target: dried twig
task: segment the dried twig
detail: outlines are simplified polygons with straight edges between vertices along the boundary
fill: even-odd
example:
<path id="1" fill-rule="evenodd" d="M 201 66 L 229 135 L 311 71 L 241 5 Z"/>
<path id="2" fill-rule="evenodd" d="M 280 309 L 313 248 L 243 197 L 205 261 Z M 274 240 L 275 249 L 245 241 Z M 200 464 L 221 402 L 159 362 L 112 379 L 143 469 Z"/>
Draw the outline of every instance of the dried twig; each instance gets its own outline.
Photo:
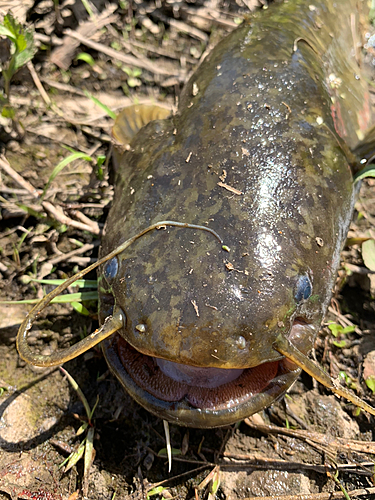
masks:
<path id="1" fill-rule="evenodd" d="M 248 425 L 248 426 L 266 434 L 280 434 L 315 443 L 335 450 L 374 454 L 375 456 L 375 442 L 361 441 L 328 436 L 317 432 L 301 430 L 296 429 L 296 430 L 279 427 L 271 425 L 259 424 L 255 424 L 248 418 L 243 421 Z"/>
<path id="2" fill-rule="evenodd" d="M 118 16 L 113 14 L 117 7 L 115 4 L 111 4 L 98 16 L 93 19 L 91 18 L 79 26 L 76 33 L 84 38 L 92 36 L 99 30 L 108 24 L 117 20 Z M 63 40 L 63 44 L 55 49 L 52 53 L 50 59 L 52 63 L 65 70 L 68 70 L 76 51 L 80 44 L 80 40 L 78 39 L 74 40 L 67 32 Z"/>
<path id="3" fill-rule="evenodd" d="M 91 220 L 91 225 L 76 221 L 65 215 L 61 207 L 55 206 L 51 203 L 46 201 L 42 203 L 43 207 L 48 214 L 56 220 L 61 223 L 81 230 L 90 232 L 94 234 L 100 234 L 100 229 L 98 224 Z"/>
<path id="4" fill-rule="evenodd" d="M 45 102 L 48 106 L 51 104 L 51 100 L 45 90 L 35 70 L 34 66 L 30 60 L 27 64 L 27 67 L 39 92 L 41 96 Z"/>
<path id="5" fill-rule="evenodd" d="M 19 185 L 23 188 L 27 190 L 34 198 L 38 198 L 42 191 L 38 191 L 30 182 L 26 180 L 11 167 L 4 155 L 0 155 L 0 168 L 5 172 Z"/>
<path id="6" fill-rule="evenodd" d="M 170 18 L 166 16 L 156 9 L 151 14 L 164 23 L 174 28 L 179 31 L 187 34 L 192 37 L 207 43 L 209 39 L 208 35 L 202 31 L 184 22 Z"/>
<path id="7" fill-rule="evenodd" d="M 130 55 L 124 54 L 106 46 L 88 39 L 77 32 L 66 30 L 66 35 L 78 40 L 83 44 L 114 59 L 133 66 L 144 69 L 158 75 L 179 76 L 181 72 L 179 71 L 166 69 L 163 65 L 154 63 L 146 58 L 139 59 Z"/>
<path id="8" fill-rule="evenodd" d="M 93 243 L 89 243 L 84 245 L 81 247 L 66 253 L 64 253 L 60 255 L 48 260 L 48 262 L 54 265 L 55 265 L 61 262 L 68 261 L 73 257 L 83 254 L 91 250 L 100 245 L 100 241 L 94 241 Z"/>

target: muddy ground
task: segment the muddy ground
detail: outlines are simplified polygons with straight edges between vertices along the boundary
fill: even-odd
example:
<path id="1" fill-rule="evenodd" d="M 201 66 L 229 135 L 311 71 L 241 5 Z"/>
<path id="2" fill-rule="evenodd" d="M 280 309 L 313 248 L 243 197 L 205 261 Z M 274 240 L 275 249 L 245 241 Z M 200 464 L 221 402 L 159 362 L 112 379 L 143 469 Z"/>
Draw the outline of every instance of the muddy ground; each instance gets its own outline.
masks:
<path id="1" fill-rule="evenodd" d="M 90 423 L 95 453 L 90 469 L 85 473 L 82 459 L 67 472 L 62 464 L 71 451 L 77 450 L 88 430 L 77 436 L 77 431 L 87 419 L 84 406 L 64 374 L 58 369 L 31 368 L 21 361 L 15 349 L 15 336 L 30 304 L 0 304 L 0 499 L 74 499 L 82 495 L 93 500 L 145 498 L 149 492 L 156 498 L 206 498 L 209 494 L 232 500 L 258 497 L 316 499 L 345 498 L 344 490 L 363 499 L 375 498 L 374 470 L 375 440 L 373 419 L 302 375 L 287 397 L 252 419 L 224 429 L 198 430 L 170 426 L 172 446 L 181 453 L 174 457 L 171 474 L 164 454 L 165 444 L 163 422 L 140 407 L 126 395 L 109 372 L 99 347 L 64 365 L 84 393 L 91 408 L 99 400 Z M 136 100 L 174 105 L 184 81 L 209 49 L 259 3 L 249 0 L 155 1 L 124 1 L 109 5 L 95 0 L 90 17 L 81 0 L 9 2 L 0 0 L 0 10 L 5 11 L 10 4 L 15 15 L 35 28 L 37 51 L 31 64 L 21 69 L 11 82 L 10 104 L 15 113 L 14 119 L 1 117 L 0 126 L 2 165 L 0 172 L 0 300 L 39 299 L 51 287 L 32 282 L 28 278 L 65 278 L 96 259 L 100 234 L 112 197 L 110 162 L 105 162 L 101 172 L 96 160 L 102 154 L 109 159 L 111 118 L 84 93 L 85 89 L 114 111 Z M 375 275 L 364 266 L 359 243 L 344 249 L 338 282 L 327 320 L 346 326 L 354 324 L 355 330 L 336 340 L 325 325 L 317 339 L 314 356 L 333 377 L 344 371 L 348 385 L 371 404 L 375 399 L 363 380 L 373 374 L 375 363 Z M 45 353 L 67 346 L 98 326 L 95 301 L 85 303 L 89 316 L 81 315 L 70 305 L 53 305 L 39 317 L 31 333 L 30 344 Z M 350 238 L 374 237 L 375 206 L 374 181 L 369 179 L 362 186 Z M 78 160 L 66 167 L 50 185 L 42 204 L 40 195 L 54 167 L 69 154 L 66 146 L 90 155 L 94 161 Z M 201 482 L 220 464 L 220 488 L 216 491 Z M 6 60 L 8 45 L 0 40 L 0 59 Z M 128 57 L 119 60 L 106 48 Z"/>

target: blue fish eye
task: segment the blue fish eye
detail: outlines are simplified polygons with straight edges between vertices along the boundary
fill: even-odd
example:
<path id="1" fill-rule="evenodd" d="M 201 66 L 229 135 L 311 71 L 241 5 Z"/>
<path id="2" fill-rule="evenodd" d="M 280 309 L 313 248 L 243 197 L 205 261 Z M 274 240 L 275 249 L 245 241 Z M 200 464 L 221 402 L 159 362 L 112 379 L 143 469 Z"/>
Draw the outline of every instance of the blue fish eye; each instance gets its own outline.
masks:
<path id="1" fill-rule="evenodd" d="M 118 272 L 118 261 L 116 257 L 115 257 L 108 261 L 105 266 L 103 273 L 106 280 L 109 282 L 115 278 Z"/>
<path id="2" fill-rule="evenodd" d="M 312 292 L 312 285 L 310 280 L 308 276 L 307 275 L 303 275 L 298 278 L 298 279 L 296 284 L 294 297 L 297 303 L 307 299 L 311 296 Z"/>

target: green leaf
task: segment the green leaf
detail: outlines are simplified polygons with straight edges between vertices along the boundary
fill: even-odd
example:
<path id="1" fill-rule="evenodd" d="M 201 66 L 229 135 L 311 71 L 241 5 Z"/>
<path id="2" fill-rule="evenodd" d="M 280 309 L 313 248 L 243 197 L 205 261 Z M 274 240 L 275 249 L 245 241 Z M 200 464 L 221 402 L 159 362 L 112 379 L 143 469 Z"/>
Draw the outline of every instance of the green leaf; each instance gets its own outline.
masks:
<path id="1" fill-rule="evenodd" d="M 99 155 L 97 158 L 97 165 L 99 169 L 104 163 L 106 159 L 106 156 L 104 155 Z"/>
<path id="2" fill-rule="evenodd" d="M 182 453 L 180 449 L 171 448 L 172 455 L 177 456 L 182 455 Z M 166 448 L 163 448 L 158 452 L 158 456 L 163 455 L 167 455 L 167 450 Z"/>
<path id="3" fill-rule="evenodd" d="M 104 178 L 104 174 L 102 166 L 104 163 L 106 159 L 106 157 L 105 155 L 101 155 L 97 157 L 97 173 L 96 173 L 98 180 L 103 180 Z"/>
<path id="4" fill-rule="evenodd" d="M 33 58 L 35 51 L 32 49 L 27 48 L 29 49 L 23 49 L 20 53 L 15 56 L 15 70 L 17 70 L 22 67 L 29 62 Z"/>
<path id="5" fill-rule="evenodd" d="M 166 489 L 162 486 L 159 486 L 152 489 L 147 492 L 147 500 L 152 496 L 153 496 L 157 495 L 161 493 Z"/>
<path id="6" fill-rule="evenodd" d="M 3 26 L 10 32 L 12 37 L 16 40 L 19 35 L 20 25 L 13 16 L 11 12 L 8 12 L 5 16 L 3 20 Z"/>
<path id="7" fill-rule="evenodd" d="M 76 60 L 81 60 L 85 62 L 91 66 L 92 68 L 95 64 L 95 61 L 91 55 L 87 53 L 83 52 L 76 56 Z"/>
<path id="8" fill-rule="evenodd" d="M 362 244 L 362 257 L 365 265 L 369 270 L 374 271 L 375 271 L 375 240 L 371 239 L 369 239 Z"/>
<path id="9" fill-rule="evenodd" d="M 19 52 L 25 51 L 25 50 L 27 47 L 27 42 L 25 37 L 21 29 L 20 32 L 17 37 L 16 41 L 16 45 Z"/>
<path id="10" fill-rule="evenodd" d="M 9 30 L 6 26 L 2 25 L 0 25 L 0 35 L 8 37 L 11 41 L 15 40 L 15 37 L 11 30 Z"/>
<path id="11" fill-rule="evenodd" d="M 21 67 L 31 60 L 36 51 L 36 48 L 34 42 L 34 34 L 32 29 L 28 28 L 25 29 L 13 16 L 9 11 L 4 18 L 3 23 L 0 27 L 0 34 L 7 36 L 11 40 L 14 45 L 13 52 L 13 57 L 10 64 L 12 68 L 10 77 Z"/>
<path id="12" fill-rule="evenodd" d="M 335 323 L 332 323 L 328 324 L 328 328 L 332 331 L 330 332 L 335 336 L 333 337 L 337 337 L 340 335 L 344 335 L 351 332 L 355 331 L 355 327 L 354 325 L 350 325 L 344 328 L 339 324 Z"/>
<path id="13" fill-rule="evenodd" d="M 71 305 L 75 311 L 84 316 L 90 316 L 90 313 L 84 305 L 83 307 L 83 304 L 79 302 L 71 302 Z"/>
<path id="14" fill-rule="evenodd" d="M 339 377 L 343 379 L 347 385 L 349 385 L 351 381 L 350 377 L 345 373 L 347 372 L 341 371 L 339 373 Z"/>
<path id="15" fill-rule="evenodd" d="M 31 216 L 32 216 L 38 219 L 46 219 L 48 218 L 44 215 L 38 212 L 32 208 L 20 203 L 17 203 L 17 206 L 22 210 L 23 210 Z"/>
<path id="16" fill-rule="evenodd" d="M 367 386 L 372 392 L 374 395 L 375 393 L 375 377 L 374 375 L 370 375 L 365 381 L 365 382 Z"/>
<path id="17" fill-rule="evenodd" d="M 15 109 L 11 106 L 4 106 L 1 112 L 1 116 L 5 117 L 3 118 L 7 118 L 14 119 L 15 117 Z"/>
<path id="18" fill-rule="evenodd" d="M 139 86 L 143 83 L 142 82 L 140 79 L 136 78 L 130 77 L 127 81 L 128 86 L 132 88 Z"/>

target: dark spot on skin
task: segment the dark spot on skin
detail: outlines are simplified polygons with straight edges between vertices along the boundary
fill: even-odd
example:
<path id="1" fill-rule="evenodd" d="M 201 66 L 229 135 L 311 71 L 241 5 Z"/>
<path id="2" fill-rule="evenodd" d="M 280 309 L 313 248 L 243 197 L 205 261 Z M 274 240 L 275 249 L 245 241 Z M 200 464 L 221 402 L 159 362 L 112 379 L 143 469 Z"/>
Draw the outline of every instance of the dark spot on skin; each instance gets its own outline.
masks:
<path id="1" fill-rule="evenodd" d="M 312 285 L 310 280 L 308 276 L 304 275 L 299 277 L 296 284 L 294 297 L 297 303 L 301 302 L 302 300 L 306 300 L 311 296 L 312 290 Z"/>

